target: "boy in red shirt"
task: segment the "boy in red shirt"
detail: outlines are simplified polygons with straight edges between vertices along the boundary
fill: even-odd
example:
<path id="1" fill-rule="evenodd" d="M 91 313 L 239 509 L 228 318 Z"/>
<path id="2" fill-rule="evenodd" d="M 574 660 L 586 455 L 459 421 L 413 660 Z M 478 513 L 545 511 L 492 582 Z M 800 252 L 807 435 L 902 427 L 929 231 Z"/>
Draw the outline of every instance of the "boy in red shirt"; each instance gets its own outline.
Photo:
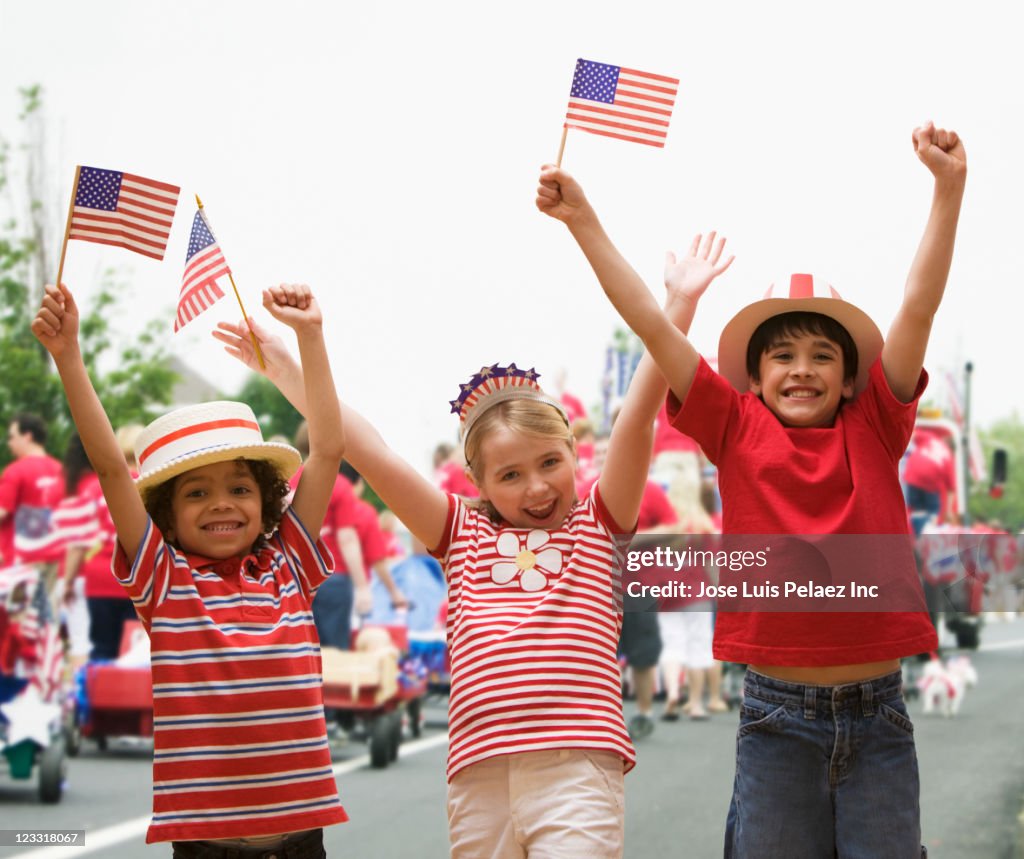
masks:
<path id="1" fill-rule="evenodd" d="M 898 463 L 912 433 L 916 403 L 927 381 L 922 366 L 932 321 L 945 289 L 966 176 L 966 156 L 956 133 L 926 125 L 913 131 L 914 151 L 935 178 L 930 218 L 907 280 L 904 299 L 884 345 L 870 318 L 837 297 L 813 298 L 809 276 L 793 276 L 789 299 L 769 299 L 744 308 L 723 331 L 719 359 L 722 376 L 714 373 L 681 332 L 661 312 L 645 285 L 612 245 L 578 185 L 563 170 L 545 167 L 538 192 L 538 207 L 568 224 L 616 309 L 647 346 L 670 386 L 669 412 L 674 426 L 695 438 L 719 469 L 726 534 L 907 534 L 906 514 L 898 481 Z M 764 859 L 839 856 L 907 859 L 921 855 L 917 764 L 911 725 L 902 699 L 899 659 L 936 645 L 924 612 L 753 612 L 719 615 L 715 633 L 715 658 L 749 663 L 737 747 L 737 769 L 726 834 L 725 856 Z M 893 566 L 887 575 L 916 574 Z"/>

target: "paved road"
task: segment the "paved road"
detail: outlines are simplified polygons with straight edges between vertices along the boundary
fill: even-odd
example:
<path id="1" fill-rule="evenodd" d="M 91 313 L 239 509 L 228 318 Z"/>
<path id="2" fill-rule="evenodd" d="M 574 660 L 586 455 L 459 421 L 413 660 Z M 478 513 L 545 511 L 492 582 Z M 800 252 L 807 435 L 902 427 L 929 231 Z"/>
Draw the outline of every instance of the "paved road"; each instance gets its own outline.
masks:
<path id="1" fill-rule="evenodd" d="M 920 705 L 912 702 L 922 777 L 923 828 L 931 859 L 1011 859 L 1018 834 L 1016 819 L 1024 799 L 1024 621 L 989 625 L 983 635 L 983 650 L 972 657 L 981 678 L 978 687 L 970 692 L 957 719 L 920 716 Z M 627 777 L 627 856 L 631 859 L 685 856 L 690 859 L 721 856 L 721 834 L 732 781 L 735 713 L 700 723 L 661 723 L 653 735 L 640 744 L 638 768 Z M 443 705 L 428 708 L 429 725 L 423 740 L 404 745 L 400 761 L 383 772 L 369 769 L 364 749 L 355 743 L 335 750 L 339 788 L 352 822 L 327 830 L 328 855 L 420 859 L 447 856 L 444 792 L 445 725 Z M 32 859 L 70 859 L 95 853 L 119 859 L 136 859 L 170 855 L 167 845 L 143 846 L 150 796 L 149 747 L 116 743 L 106 754 L 88 746 L 71 764 L 67 791 L 60 805 L 47 807 L 36 802 L 33 790 L 0 785 L 0 827 L 87 829 L 86 847 L 27 851 L 0 847 L 0 855 Z"/>

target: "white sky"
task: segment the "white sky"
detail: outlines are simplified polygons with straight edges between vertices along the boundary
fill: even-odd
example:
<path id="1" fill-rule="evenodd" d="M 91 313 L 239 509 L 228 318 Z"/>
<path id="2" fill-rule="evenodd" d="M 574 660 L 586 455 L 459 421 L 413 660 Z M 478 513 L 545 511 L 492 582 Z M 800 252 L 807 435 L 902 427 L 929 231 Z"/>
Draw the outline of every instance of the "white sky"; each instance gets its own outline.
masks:
<path id="1" fill-rule="evenodd" d="M 1021 13 L 1012 3 L 858 3 L 856 7 L 790 0 L 769 3 L 561 2 L 334 3 L 198 2 L 155 3 L 0 0 L 0 132 L 16 140 L 17 86 L 42 82 L 54 144 L 55 231 L 62 229 L 75 163 L 125 170 L 183 186 L 168 254 L 162 264 L 113 248 L 72 241 L 64 277 L 80 297 L 88 296 L 100 267 L 120 265 L 133 285 L 129 306 L 119 308 L 123 329 L 166 306 L 169 333 L 197 191 L 252 313 L 262 286 L 282 281 L 309 281 L 324 306 L 334 371 L 343 397 L 370 418 L 401 453 L 424 470 L 435 442 L 455 438 L 447 403 L 479 365 L 511 361 L 538 369 L 549 386 L 564 367 L 570 388 L 589 404 L 598 403 L 605 348 L 618 320 L 564 227 L 534 210 L 537 168 L 556 155 L 574 62 L 580 57 L 676 76 L 682 80 L 667 146 L 661 150 L 570 131 L 564 165 L 580 179 L 613 238 L 659 296 L 664 250 L 685 250 L 694 232 L 717 227 L 739 258 L 706 296 L 692 331 L 698 349 L 714 354 L 721 327 L 739 307 L 761 296 L 770 281 L 793 270 L 817 272 L 888 328 L 930 203 L 930 176 L 911 151 L 910 130 L 928 117 L 961 133 L 969 156 L 968 188 L 949 288 L 933 332 L 927 365 L 933 371 L 975 363 L 973 413 L 980 425 L 1024 409 L 1024 387 L 1017 378 L 1022 339 L 1021 268 L 1024 114 Z M 207 333 L 218 319 L 239 317 L 224 301 L 171 340 L 171 349 L 232 392 L 244 376 Z"/>

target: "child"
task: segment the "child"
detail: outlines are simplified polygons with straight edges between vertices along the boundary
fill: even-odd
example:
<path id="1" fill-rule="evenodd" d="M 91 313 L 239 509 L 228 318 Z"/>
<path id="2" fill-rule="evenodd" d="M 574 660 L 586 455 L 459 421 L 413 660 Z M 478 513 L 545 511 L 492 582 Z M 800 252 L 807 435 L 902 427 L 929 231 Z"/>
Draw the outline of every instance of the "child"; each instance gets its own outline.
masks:
<path id="1" fill-rule="evenodd" d="M 634 529 L 649 465 L 654 418 L 668 388 L 652 362 L 643 360 L 615 425 L 601 479 L 585 499 L 576 498 L 574 443 L 563 406 L 540 389 L 534 371 L 494 365 L 482 368 L 462 389 L 451 410 L 459 415 L 468 475 L 481 493 L 477 507 L 437 488 L 391 451 L 364 419 L 345 407 L 348 458 L 392 511 L 443 562 L 448 580 L 451 675 L 448 814 L 453 857 L 618 857 L 623 851 L 623 773 L 634 765 L 634 753 L 624 724 L 616 649 L 622 618 L 616 602 L 616 557 L 622 538 Z M 722 247 L 709 241 L 688 259 L 688 276 L 668 299 L 665 312 L 686 328 L 697 297 L 727 265 L 717 263 Z M 299 372 L 280 345 L 257 329 L 270 378 L 304 412 Z M 222 323 L 218 334 L 231 353 L 256 369 L 245 326 Z"/>
<path id="2" fill-rule="evenodd" d="M 154 699 L 154 814 L 146 842 L 173 840 L 173 857 L 281 856 L 314 859 L 324 856 L 321 827 L 348 819 L 337 796 L 323 717 L 319 649 L 310 609 L 314 592 L 330 573 L 330 555 L 317 539 L 343 450 L 342 424 L 323 339 L 320 309 L 305 286 L 280 286 L 264 292 L 264 305 L 274 317 L 295 329 L 306 374 L 310 452 L 291 507 L 282 509 L 288 478 L 299 466 L 299 453 L 285 444 L 264 443 L 251 409 L 240 403 L 208 403 L 176 410 L 150 424 L 136 442 L 140 475 L 134 482 L 84 365 L 78 343 L 78 311 L 68 288 L 48 286 L 32 330 L 56 362 L 76 426 L 102 486 L 119 540 L 113 571 L 131 597 L 151 639 Z"/>
<path id="3" fill-rule="evenodd" d="M 865 314 L 837 298 L 767 300 L 746 308 L 725 328 L 718 355 L 725 380 L 710 369 L 613 249 L 577 184 L 563 171 L 548 167 L 542 174 L 538 206 L 566 222 L 598 274 L 603 287 L 626 322 L 643 339 L 670 384 L 669 413 L 675 427 L 696 439 L 719 469 L 726 534 L 907 534 L 907 519 L 897 476 L 898 462 L 912 432 L 916 402 L 927 382 L 922 366 L 932 319 L 946 284 L 966 175 L 966 156 L 956 134 L 927 124 L 913 132 L 914 151 L 935 177 L 931 214 L 907 281 L 903 302 L 885 342 Z M 936 646 L 924 612 L 838 613 L 719 613 L 715 634 L 717 658 L 749 664 L 737 746 L 737 770 L 726 835 L 726 857 L 909 857 L 921 855 L 917 766 L 911 727 L 902 698 L 898 659 Z M 815 312 L 778 316 L 794 306 Z M 912 567 L 885 573 L 917 577 Z M 805 276 L 794 276 L 794 286 L 808 287 Z"/>

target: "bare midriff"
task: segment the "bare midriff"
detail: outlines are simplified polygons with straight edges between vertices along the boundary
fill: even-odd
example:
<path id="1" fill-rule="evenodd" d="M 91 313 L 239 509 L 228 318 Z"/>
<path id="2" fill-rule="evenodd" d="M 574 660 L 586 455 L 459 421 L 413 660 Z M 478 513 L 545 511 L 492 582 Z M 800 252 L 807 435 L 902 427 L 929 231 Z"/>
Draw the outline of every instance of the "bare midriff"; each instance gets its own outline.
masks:
<path id="1" fill-rule="evenodd" d="M 833 666 L 804 667 L 749 665 L 750 669 L 760 674 L 780 680 L 808 685 L 832 686 L 878 678 L 900 670 L 900 661 L 896 659 L 875 662 Z"/>

